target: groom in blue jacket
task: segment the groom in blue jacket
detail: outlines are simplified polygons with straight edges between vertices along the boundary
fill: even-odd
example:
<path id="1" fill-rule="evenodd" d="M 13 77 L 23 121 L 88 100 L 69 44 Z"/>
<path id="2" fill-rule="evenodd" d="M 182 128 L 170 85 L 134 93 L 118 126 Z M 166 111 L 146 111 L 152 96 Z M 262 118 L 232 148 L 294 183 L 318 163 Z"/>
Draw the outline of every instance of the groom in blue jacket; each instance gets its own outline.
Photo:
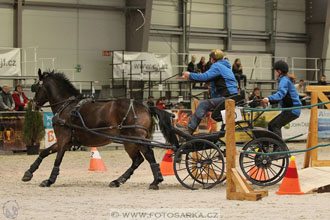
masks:
<path id="1" fill-rule="evenodd" d="M 237 82 L 233 73 L 231 69 L 231 64 L 227 60 L 223 59 L 224 55 L 222 51 L 218 49 L 215 49 L 210 52 L 211 67 L 209 70 L 201 74 L 199 73 L 183 72 L 184 77 L 187 79 L 191 79 L 197 81 L 206 82 L 210 82 L 211 90 L 211 99 L 205 100 L 200 102 L 195 113 L 191 118 L 188 125 L 188 133 L 192 134 L 196 129 L 201 121 L 206 112 L 214 108 L 222 101 L 227 97 L 234 95 L 238 93 Z"/>

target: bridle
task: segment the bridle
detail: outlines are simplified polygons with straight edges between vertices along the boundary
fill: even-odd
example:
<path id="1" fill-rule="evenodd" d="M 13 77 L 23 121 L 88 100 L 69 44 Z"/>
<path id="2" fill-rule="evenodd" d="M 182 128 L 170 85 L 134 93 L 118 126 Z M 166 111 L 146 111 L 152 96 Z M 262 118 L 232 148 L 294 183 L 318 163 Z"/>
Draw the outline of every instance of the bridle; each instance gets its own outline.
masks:
<path id="1" fill-rule="evenodd" d="M 76 97 L 72 96 L 64 100 L 48 105 L 44 105 L 40 106 L 38 105 L 35 107 L 39 108 L 43 108 L 56 106 L 60 104 L 66 103 L 66 102 L 70 101 L 70 102 L 76 99 Z M 43 85 L 43 81 L 41 80 L 37 81 L 39 82 L 33 84 L 31 87 L 31 91 L 35 93 L 36 93 L 41 89 Z M 34 98 L 33 101 L 35 103 L 36 103 Z"/>

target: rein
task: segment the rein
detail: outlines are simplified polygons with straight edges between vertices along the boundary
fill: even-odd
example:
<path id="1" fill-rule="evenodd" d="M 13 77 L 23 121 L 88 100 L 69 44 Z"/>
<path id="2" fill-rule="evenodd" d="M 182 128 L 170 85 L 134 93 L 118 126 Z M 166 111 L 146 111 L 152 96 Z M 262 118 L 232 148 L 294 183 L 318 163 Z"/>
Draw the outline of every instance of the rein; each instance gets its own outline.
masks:
<path id="1" fill-rule="evenodd" d="M 77 98 L 73 96 L 72 96 L 70 97 L 69 98 L 62 101 L 60 101 L 56 103 L 48 105 L 36 106 L 39 108 L 52 107 L 66 102 L 75 100 Z"/>

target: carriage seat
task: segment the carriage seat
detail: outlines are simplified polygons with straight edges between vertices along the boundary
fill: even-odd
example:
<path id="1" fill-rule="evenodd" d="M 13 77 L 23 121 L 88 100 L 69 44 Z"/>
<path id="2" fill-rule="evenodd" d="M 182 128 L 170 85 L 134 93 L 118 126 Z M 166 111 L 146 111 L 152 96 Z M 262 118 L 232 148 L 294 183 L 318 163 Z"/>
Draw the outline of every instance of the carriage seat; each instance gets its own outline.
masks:
<path id="1" fill-rule="evenodd" d="M 226 99 L 219 103 L 214 110 L 211 115 L 212 119 L 219 122 L 222 121 L 222 117 L 221 112 L 223 110 L 225 110 L 225 101 L 228 99 L 232 99 L 236 102 L 235 103 L 239 102 L 244 99 L 243 98 L 240 94 L 236 94 L 228 97 L 226 97 Z"/>

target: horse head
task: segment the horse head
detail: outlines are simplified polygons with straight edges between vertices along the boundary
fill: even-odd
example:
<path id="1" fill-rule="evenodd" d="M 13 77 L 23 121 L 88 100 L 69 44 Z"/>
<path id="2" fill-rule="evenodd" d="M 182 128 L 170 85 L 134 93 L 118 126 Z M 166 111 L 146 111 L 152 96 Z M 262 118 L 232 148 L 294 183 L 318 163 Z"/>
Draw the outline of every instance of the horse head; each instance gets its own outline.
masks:
<path id="1" fill-rule="evenodd" d="M 38 74 L 39 78 L 38 81 L 31 86 L 31 91 L 35 93 L 35 95 L 33 99 L 33 107 L 34 109 L 38 109 L 42 106 L 47 102 L 49 101 L 47 94 L 47 90 L 45 84 L 46 84 L 45 82 L 48 75 L 48 73 L 43 73 L 42 74 L 41 69 L 38 70 Z"/>

